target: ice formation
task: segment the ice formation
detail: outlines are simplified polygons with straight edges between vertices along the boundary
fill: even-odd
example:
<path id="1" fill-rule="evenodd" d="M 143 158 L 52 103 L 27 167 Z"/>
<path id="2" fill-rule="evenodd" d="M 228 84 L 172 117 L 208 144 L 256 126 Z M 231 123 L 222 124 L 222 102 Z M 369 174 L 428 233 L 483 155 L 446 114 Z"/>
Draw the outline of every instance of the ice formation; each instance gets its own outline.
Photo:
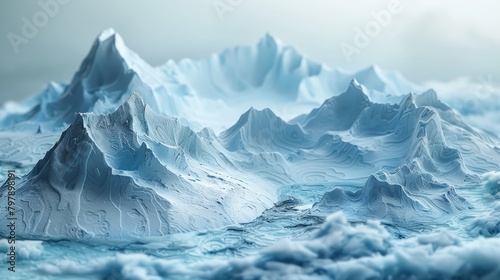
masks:
<path id="1" fill-rule="evenodd" d="M 229 127 L 250 104 L 258 109 L 271 108 L 287 119 L 322 103 L 326 98 L 343 93 L 345 85 L 355 78 L 370 89 L 370 95 L 374 96 L 409 92 L 419 89 L 396 72 L 385 71 L 377 67 L 372 67 L 354 74 L 348 73 L 340 69 L 331 69 L 326 66 L 312 61 L 297 52 L 293 47 L 285 45 L 270 35 L 266 35 L 255 47 L 235 47 L 200 61 L 185 59 L 179 62 L 169 61 L 160 67 L 152 67 L 132 51 L 128 49 L 120 35 L 110 28 L 99 35 L 87 56 L 69 84 L 51 83 L 41 95 L 5 109 L 0 115 L 0 130 L 24 130 L 61 131 L 71 124 L 75 114 L 80 112 L 111 113 L 127 100 L 133 92 L 138 92 L 149 106 L 159 113 L 180 118 L 195 128 L 211 127 L 218 132 Z"/>
<path id="2" fill-rule="evenodd" d="M 457 194 L 455 188 L 446 184 L 439 184 L 434 182 L 420 170 L 416 164 L 411 167 L 404 165 L 393 173 L 383 170 L 370 176 L 363 188 L 355 192 L 338 188 L 325 194 L 321 200 L 313 207 L 313 211 L 324 213 L 331 213 L 337 211 L 342 211 L 359 219 L 376 218 L 385 223 L 408 227 L 416 225 L 420 226 L 430 224 L 435 225 L 448 219 L 458 212 L 467 210 L 473 207 L 465 199 Z"/>
<path id="3" fill-rule="evenodd" d="M 35 261 L 43 252 L 65 260 L 57 266 L 38 265 L 22 273 L 25 278 L 40 273 L 63 278 L 68 275 L 78 277 L 160 279 L 168 277 L 200 279 L 241 278 L 247 279 L 296 277 L 320 279 L 385 278 L 499 278 L 498 264 L 500 140 L 497 136 L 469 124 L 446 97 L 443 103 L 440 93 L 413 84 L 396 72 L 387 71 L 375 66 L 353 73 L 316 63 L 270 35 L 264 36 L 256 46 L 232 48 L 199 61 L 186 59 L 153 68 L 125 46 L 121 37 L 110 28 L 100 35 L 70 83 L 51 83 L 43 93 L 18 104 L 9 103 L 0 112 L 0 168 L 17 168 L 17 238 L 41 240 L 26 243 L 25 262 Z M 66 242 L 81 249 L 85 265 L 66 253 Z M 6 223 L 6 207 L 0 209 L 0 223 Z M 5 184 L 0 191 L 1 201 L 7 197 Z M 7 237 L 7 229 L 0 226 L 0 236 Z M 124 254 L 114 255 L 115 246 L 124 250 Z M 6 243 L 0 240 L 0 251 Z"/>
<path id="4" fill-rule="evenodd" d="M 223 150 L 207 136 L 195 133 L 188 127 L 182 125 L 178 119 L 157 115 L 135 94 L 130 99 L 110 115 L 100 115 L 89 113 L 79 114 L 57 143 L 26 177 L 19 181 L 17 194 L 22 222 L 17 229 L 17 234 L 26 238 L 51 239 L 90 239 L 135 240 L 151 236 L 161 236 L 173 233 L 213 228 L 236 223 L 249 222 L 270 206 L 276 199 L 268 183 L 253 176 L 239 172 L 225 155 Z M 7 217 L 6 209 L 2 209 L 2 217 Z"/>

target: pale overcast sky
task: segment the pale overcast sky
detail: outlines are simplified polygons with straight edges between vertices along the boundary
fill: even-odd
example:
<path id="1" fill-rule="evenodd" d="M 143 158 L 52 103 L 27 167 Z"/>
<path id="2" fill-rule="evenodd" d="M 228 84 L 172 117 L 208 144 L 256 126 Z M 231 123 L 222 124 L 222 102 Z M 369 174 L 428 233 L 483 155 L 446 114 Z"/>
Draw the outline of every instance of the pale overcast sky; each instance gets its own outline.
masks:
<path id="1" fill-rule="evenodd" d="M 294 46 L 314 60 L 349 70 L 356 70 L 375 64 L 388 69 L 396 69 L 415 82 L 434 80 L 448 81 L 458 77 L 492 76 L 500 81 L 500 31 L 499 2 L 495 0 L 481 0 L 475 1 L 453 0 L 400 0 L 400 5 L 386 26 L 364 46 L 347 60 L 340 47 L 342 43 L 357 47 L 354 40 L 357 28 L 364 29 L 374 19 L 372 12 L 388 9 L 389 2 L 398 0 L 346 1 L 320 0 L 161 0 L 139 1 L 64 0 L 66 4 L 58 4 L 58 10 L 44 21 L 41 3 L 63 0 L 37 0 L 0 1 L 0 104 L 6 100 L 19 100 L 42 90 L 49 81 L 69 81 L 101 30 L 112 27 L 121 34 L 128 46 L 152 65 L 159 65 L 170 59 L 178 60 L 184 57 L 200 59 L 228 47 L 240 44 L 253 45 L 267 32 Z M 22 43 L 12 44 L 13 33 L 22 37 L 23 17 L 33 23 L 33 15 L 41 26 L 32 37 Z M 214 6 L 214 2 L 221 7 L 230 2 L 235 6 L 222 14 L 222 20 Z"/>

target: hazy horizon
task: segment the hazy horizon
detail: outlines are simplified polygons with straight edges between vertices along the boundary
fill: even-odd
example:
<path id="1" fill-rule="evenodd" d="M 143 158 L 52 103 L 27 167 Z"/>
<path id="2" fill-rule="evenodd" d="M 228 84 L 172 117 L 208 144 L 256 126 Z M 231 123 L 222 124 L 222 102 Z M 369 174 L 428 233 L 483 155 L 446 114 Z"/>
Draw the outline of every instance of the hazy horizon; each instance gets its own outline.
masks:
<path id="1" fill-rule="evenodd" d="M 484 0 L 472 3 L 464 1 L 442 1 L 438 3 L 429 0 L 416 3 L 402 0 L 374 1 L 365 4 L 360 1 L 337 4 L 322 0 L 316 5 L 308 4 L 304 1 L 292 1 L 285 5 L 278 1 L 202 1 L 195 7 L 183 1 L 152 1 L 147 5 L 136 2 L 119 2 L 115 0 L 102 3 L 94 0 L 84 2 L 76 0 L 43 0 L 39 1 L 5 1 L 0 11 L 1 21 L 0 59 L 3 63 L 0 72 L 0 103 L 10 100 L 20 100 L 38 93 L 51 81 L 61 82 L 70 80 L 90 48 L 97 35 L 104 29 L 113 28 L 120 33 L 129 47 L 151 65 L 161 65 L 170 59 L 177 60 L 184 58 L 201 59 L 226 48 L 238 45 L 253 45 L 268 32 L 286 44 L 295 46 L 300 52 L 315 61 L 350 71 L 358 70 L 374 65 L 399 71 L 410 80 L 419 83 L 432 80 L 447 81 L 465 77 L 473 81 L 481 77 L 493 77 L 493 81 L 500 80 L 500 72 L 495 63 L 499 59 L 500 35 L 495 30 L 499 20 L 495 14 L 500 5 L 490 0 Z M 374 34 L 364 46 L 356 45 L 355 37 L 359 31 L 363 31 L 395 3 L 399 6 Z M 26 38 L 22 32 L 27 19 L 32 24 L 36 19 L 40 26 L 31 38 Z M 342 47 L 347 45 L 357 48 L 348 60 Z M 52 6 L 52 15 L 49 3 L 57 3 L 57 10 Z M 44 4 L 49 6 L 49 12 L 44 11 Z M 47 14 L 46 21 L 40 12 Z"/>

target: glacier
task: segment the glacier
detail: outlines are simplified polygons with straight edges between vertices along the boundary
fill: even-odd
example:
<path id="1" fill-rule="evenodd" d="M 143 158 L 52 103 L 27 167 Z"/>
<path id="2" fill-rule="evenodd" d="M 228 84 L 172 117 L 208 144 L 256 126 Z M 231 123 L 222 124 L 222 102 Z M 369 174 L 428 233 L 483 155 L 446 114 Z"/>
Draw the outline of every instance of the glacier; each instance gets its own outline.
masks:
<path id="1" fill-rule="evenodd" d="M 238 46 L 198 61 L 187 59 L 152 67 L 126 46 L 121 36 L 109 28 L 99 35 L 70 83 L 51 82 L 43 92 L 21 103 L 7 102 L 0 112 L 0 179 L 4 180 L 8 169 L 16 169 L 18 231 L 21 277 L 41 275 L 57 279 L 166 279 L 386 279 L 443 279 L 468 278 L 495 279 L 500 277 L 498 249 L 499 245 L 500 140 L 492 127 L 477 127 L 446 93 L 410 82 L 399 73 L 374 66 L 352 73 L 313 61 L 268 33 L 254 46 Z M 0 208 L 0 223 L 7 224 L 7 207 Z M 57 264 L 38 264 L 44 255 L 55 259 Z M 0 200 L 7 200 L 6 181 L 0 190 Z M 7 240 L 0 241 L 0 252 L 8 252 Z M 7 238 L 9 233 L 5 227 L 0 227 L 0 237 Z"/>

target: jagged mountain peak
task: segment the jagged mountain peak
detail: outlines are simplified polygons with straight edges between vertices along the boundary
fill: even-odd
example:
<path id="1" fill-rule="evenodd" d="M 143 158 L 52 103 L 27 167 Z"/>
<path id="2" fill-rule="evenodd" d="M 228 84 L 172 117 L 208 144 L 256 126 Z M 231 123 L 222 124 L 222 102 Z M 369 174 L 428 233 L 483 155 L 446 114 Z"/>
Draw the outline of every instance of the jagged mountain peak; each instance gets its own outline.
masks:
<path id="1" fill-rule="evenodd" d="M 260 125 L 264 125 L 265 128 L 271 127 L 275 124 L 280 123 L 285 123 L 282 119 L 275 115 L 271 109 L 267 108 L 259 110 L 252 107 L 242 114 L 236 123 L 228 129 L 222 132 L 219 137 L 225 142 L 234 137 L 238 134 L 242 134 L 242 130 L 252 130 L 254 126 L 256 128 Z"/>
<path id="2" fill-rule="evenodd" d="M 346 91 L 338 96 L 333 97 L 329 99 L 324 102 L 320 109 L 331 109 L 335 110 L 346 109 L 353 106 L 365 107 L 371 104 L 370 99 L 367 94 L 366 88 L 359 83 L 355 78 L 350 83 Z M 331 108 L 333 106 L 336 108 Z"/>
<path id="3" fill-rule="evenodd" d="M 104 30 L 98 35 L 97 40 L 102 42 L 110 38 L 115 36 L 119 36 L 121 37 L 115 30 L 114 28 L 109 28 Z"/>
<path id="4" fill-rule="evenodd" d="M 250 108 L 250 109 L 243 114 L 243 116 L 245 116 L 248 118 L 262 117 L 266 116 L 274 118 L 275 117 L 277 117 L 271 109 L 267 108 L 261 109 L 257 109 L 253 107 Z"/>
<path id="5" fill-rule="evenodd" d="M 117 55 L 121 57 L 126 61 L 128 57 L 132 52 L 126 45 L 121 35 L 114 30 L 112 27 L 101 32 L 97 37 L 94 43 L 94 46 L 96 49 L 109 55 Z"/>
<path id="6" fill-rule="evenodd" d="M 281 116 L 292 118 L 283 107 L 305 106 L 308 111 L 328 98 L 340 94 L 350 79 L 356 78 L 356 74 L 350 74 L 335 70 L 327 70 L 324 66 L 309 59 L 292 46 L 284 44 L 271 34 L 266 34 L 256 45 L 232 47 L 199 61 L 184 59 L 179 62 L 171 61 L 161 67 L 153 68 L 127 47 L 118 33 L 112 29 L 106 29 L 98 36 L 93 46 L 70 83 L 63 92 L 44 104 L 38 101 L 26 105 L 32 109 L 28 112 L 7 114 L 15 116 L 7 117 L 2 123 L 20 128 L 25 127 L 17 124 L 24 123 L 33 130 L 41 126 L 43 131 L 61 131 L 71 122 L 75 112 L 111 113 L 126 100 L 131 92 L 138 91 L 156 112 L 181 118 L 197 129 L 208 126 L 220 132 L 232 125 L 226 115 L 236 118 L 251 105 L 271 108 Z M 371 92 L 372 85 L 361 79 Z M 378 73 L 383 71 L 376 66 L 372 72 Z M 258 100 L 259 104 L 250 104 L 248 100 Z M 290 111 L 300 112 L 294 109 Z"/>
<path id="7" fill-rule="evenodd" d="M 414 109 L 418 107 L 416 103 L 415 96 L 413 93 L 408 93 L 410 94 L 405 95 L 399 105 L 402 109 L 407 110 L 409 110 Z"/>
<path id="8" fill-rule="evenodd" d="M 235 125 L 234 125 L 225 132 L 227 135 L 227 132 L 239 129 L 251 122 L 257 122 L 270 123 L 278 120 L 282 121 L 271 109 L 265 108 L 261 110 L 252 107 L 248 110 L 243 114 L 242 114 L 238 120 Z"/>
<path id="9" fill-rule="evenodd" d="M 340 131 L 349 129 L 364 109 L 371 104 L 370 100 L 364 87 L 355 80 L 352 80 L 345 92 L 338 96 L 333 97 L 325 101 L 320 107 L 313 110 L 304 118 L 300 121 L 301 125 L 307 129 L 318 130 L 318 129 L 325 130 Z"/>
<path id="10" fill-rule="evenodd" d="M 160 143 L 165 143 L 176 146 L 181 143 L 190 143 L 198 141 L 199 137 L 190 127 L 185 125 L 176 117 L 167 116 L 156 113 L 145 101 L 139 93 L 133 92 L 128 99 L 113 112 L 109 114 L 81 113 L 84 120 L 85 127 L 89 129 L 92 137 L 98 139 L 103 135 L 107 137 L 113 137 L 109 129 L 111 129 L 115 132 L 119 132 L 127 134 L 132 134 L 139 138 L 148 138 Z"/>
<path id="11" fill-rule="evenodd" d="M 371 86 L 377 90 L 382 91 L 382 93 L 385 88 L 384 78 L 382 70 L 377 66 L 376 65 L 372 65 L 360 71 L 356 74 L 356 79 L 367 81 L 369 81 Z"/>
<path id="12" fill-rule="evenodd" d="M 398 71 L 382 69 L 379 65 L 372 65 L 358 72 L 354 76 L 355 78 L 361 80 L 371 90 L 375 90 L 382 93 L 394 96 L 399 96 L 407 94 L 411 92 L 417 91 L 421 91 L 422 89 L 416 85 L 409 81 Z"/>
<path id="13" fill-rule="evenodd" d="M 421 181 L 422 179 L 431 180 L 432 176 L 423 172 L 422 171 L 417 162 L 415 162 L 408 164 L 404 164 L 397 168 L 392 172 L 385 170 L 381 170 L 371 175 L 374 179 L 379 182 L 385 182 L 392 185 L 400 185 L 405 186 L 407 178 L 414 177 L 418 177 L 417 180 Z M 409 187 L 414 187 L 413 185 Z"/>
<path id="14" fill-rule="evenodd" d="M 341 94 L 344 95 L 353 95 L 365 100 L 369 101 L 369 98 L 367 94 L 367 89 L 362 84 L 357 81 L 357 79 L 352 79 L 345 93 Z"/>
<path id="15" fill-rule="evenodd" d="M 271 46 L 274 47 L 278 46 L 283 45 L 282 41 L 270 33 L 269 32 L 265 32 L 267 33 L 262 37 L 260 39 L 257 45 L 263 47 L 267 47 Z"/>
<path id="16" fill-rule="evenodd" d="M 146 110 L 152 110 L 149 106 L 144 100 L 137 92 L 133 92 L 127 100 L 126 102 L 119 106 L 117 110 L 112 114 L 116 114 L 118 112 L 122 112 L 135 117 L 143 116 Z"/>
<path id="17" fill-rule="evenodd" d="M 326 100 L 320 108 L 324 106 L 331 106 L 331 104 L 341 104 L 344 106 L 348 106 L 353 105 L 357 103 L 366 105 L 371 103 L 369 97 L 367 93 L 367 89 L 354 78 L 349 84 L 346 90 L 341 94 L 337 96 L 332 97 Z"/>
<path id="18" fill-rule="evenodd" d="M 231 151 L 244 151 L 252 153 L 271 152 L 282 152 L 284 153 L 293 151 L 302 145 L 307 145 L 312 146 L 311 140 L 308 136 L 298 124 L 292 124 L 285 121 L 275 114 L 271 109 L 267 108 L 262 110 L 258 110 L 252 107 L 247 112 L 243 114 L 235 125 L 224 131 L 219 135 L 219 139 L 225 148 Z"/>
<path id="19" fill-rule="evenodd" d="M 19 195 L 30 205 L 36 201 L 36 209 L 25 214 L 36 223 L 20 227 L 19 234 L 28 237 L 59 239 L 64 238 L 89 239 L 132 239 L 144 236 L 161 236 L 169 233 L 222 226 L 228 224 L 250 221 L 271 205 L 273 194 L 266 190 L 258 191 L 259 197 L 253 194 L 254 188 L 241 181 L 236 182 L 228 175 L 237 173 L 230 161 L 224 154 L 225 150 L 211 144 L 215 135 L 207 129 L 199 135 L 182 125 L 178 119 L 156 114 L 137 93 L 132 93 L 129 99 L 111 114 L 78 113 L 72 124 L 64 131 L 59 140 L 23 181 L 19 182 L 20 188 Z M 253 209 L 243 212 L 239 211 L 248 200 Z M 47 219 L 54 218 L 49 231 L 44 231 Z M 214 219 L 206 219 L 206 209 L 211 209 Z M 87 217 L 100 215 L 96 224 Z M 99 223 L 108 225 L 101 228 L 95 228 Z M 198 189 L 200 185 L 206 187 L 201 193 Z M 121 210 L 130 215 L 119 215 Z M 262 195 L 269 197 L 262 201 Z M 191 209 L 188 213 L 183 210 L 187 208 Z M 43 212 L 37 217 L 37 211 Z"/>
<path id="20" fill-rule="evenodd" d="M 438 98 L 437 92 L 432 89 L 429 89 L 423 93 L 416 96 L 415 100 L 418 106 L 429 106 L 433 107 L 442 111 L 447 111 L 452 109 Z"/>
<path id="21" fill-rule="evenodd" d="M 131 94 L 129 98 L 113 112 L 108 115 L 102 114 L 96 114 L 92 112 L 87 112 L 77 113 L 84 121 L 86 127 L 90 127 L 91 123 L 104 117 L 108 118 L 111 122 L 115 123 L 119 123 L 132 122 L 133 119 L 138 119 L 138 121 L 144 123 L 148 121 L 145 117 L 145 111 L 150 109 L 143 99 L 135 92 Z"/>

